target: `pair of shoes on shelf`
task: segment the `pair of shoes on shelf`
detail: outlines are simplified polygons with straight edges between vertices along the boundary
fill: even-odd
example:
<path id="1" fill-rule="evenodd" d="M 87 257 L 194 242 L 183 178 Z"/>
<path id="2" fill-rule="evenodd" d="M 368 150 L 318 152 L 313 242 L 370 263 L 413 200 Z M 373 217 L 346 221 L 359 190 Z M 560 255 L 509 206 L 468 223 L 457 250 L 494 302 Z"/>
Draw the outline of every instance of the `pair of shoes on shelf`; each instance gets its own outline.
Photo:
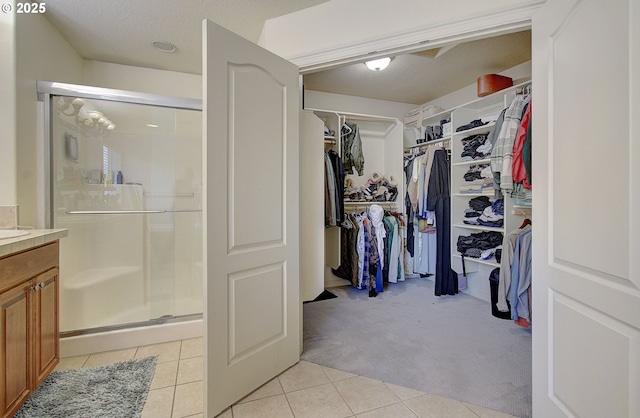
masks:
<path id="1" fill-rule="evenodd" d="M 398 193 L 398 183 L 393 175 L 386 176 L 382 176 L 378 173 L 374 172 L 364 186 L 364 196 L 367 201 L 395 201 Z"/>

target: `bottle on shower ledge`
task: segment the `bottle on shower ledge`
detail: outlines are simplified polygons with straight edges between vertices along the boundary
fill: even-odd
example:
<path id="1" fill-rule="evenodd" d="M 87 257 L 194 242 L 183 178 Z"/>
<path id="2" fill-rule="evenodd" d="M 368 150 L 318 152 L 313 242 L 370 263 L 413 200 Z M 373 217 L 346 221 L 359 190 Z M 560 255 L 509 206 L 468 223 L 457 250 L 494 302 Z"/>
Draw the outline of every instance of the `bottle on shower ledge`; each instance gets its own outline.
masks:
<path id="1" fill-rule="evenodd" d="M 112 171 L 108 170 L 109 171 L 105 171 L 102 176 L 102 182 L 104 186 L 105 186 L 109 185 L 113 183 L 113 178 Z"/>
<path id="2" fill-rule="evenodd" d="M 122 171 L 119 170 L 117 173 L 116 178 L 116 184 L 123 184 L 123 176 Z"/>

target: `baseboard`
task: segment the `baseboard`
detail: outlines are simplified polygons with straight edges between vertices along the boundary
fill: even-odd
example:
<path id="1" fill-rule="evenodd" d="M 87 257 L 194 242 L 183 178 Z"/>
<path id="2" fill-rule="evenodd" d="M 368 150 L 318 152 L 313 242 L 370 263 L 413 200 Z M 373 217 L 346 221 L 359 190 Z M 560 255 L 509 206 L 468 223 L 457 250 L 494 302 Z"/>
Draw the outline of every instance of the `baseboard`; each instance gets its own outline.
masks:
<path id="1" fill-rule="evenodd" d="M 127 329 L 104 332 L 100 333 L 61 338 L 60 343 L 60 354 L 61 358 L 129 348 L 172 341 L 199 337 L 203 336 L 203 319 L 197 320 Z"/>

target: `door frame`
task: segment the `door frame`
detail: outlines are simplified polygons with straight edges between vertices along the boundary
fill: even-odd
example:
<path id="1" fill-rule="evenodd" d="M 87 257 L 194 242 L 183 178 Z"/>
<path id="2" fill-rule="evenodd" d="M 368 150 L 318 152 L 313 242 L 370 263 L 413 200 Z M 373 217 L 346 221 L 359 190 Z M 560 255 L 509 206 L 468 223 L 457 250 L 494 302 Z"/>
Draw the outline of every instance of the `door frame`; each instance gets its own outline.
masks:
<path id="1" fill-rule="evenodd" d="M 443 22 L 437 25 L 430 24 L 391 34 L 387 33 L 373 36 L 367 40 L 344 44 L 339 47 L 332 46 L 307 53 L 288 56 L 283 54 L 283 57 L 298 66 L 302 75 L 358 62 L 362 62 L 384 56 L 406 54 L 441 47 L 452 44 L 493 37 L 530 29 L 533 15 L 547 0 L 536 0 L 527 3 L 506 7 L 479 15 L 466 17 Z M 269 49 L 269 45 L 262 45 L 265 49 Z"/>

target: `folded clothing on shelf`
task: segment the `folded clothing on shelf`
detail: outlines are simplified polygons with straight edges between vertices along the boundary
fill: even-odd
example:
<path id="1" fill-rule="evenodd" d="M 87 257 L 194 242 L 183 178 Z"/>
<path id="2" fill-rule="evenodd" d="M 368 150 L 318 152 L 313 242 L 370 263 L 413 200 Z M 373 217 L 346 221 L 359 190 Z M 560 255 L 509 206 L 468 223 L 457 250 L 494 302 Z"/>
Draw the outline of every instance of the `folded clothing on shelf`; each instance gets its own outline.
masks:
<path id="1" fill-rule="evenodd" d="M 479 258 L 482 256 L 483 251 L 494 249 L 502 245 L 503 235 L 502 233 L 495 231 L 481 231 L 483 232 L 473 233 L 468 236 L 462 235 L 457 238 L 457 248 L 458 252 L 466 257 Z"/>
<path id="2" fill-rule="evenodd" d="M 502 198 L 490 203 L 490 198 L 483 196 L 469 200 L 470 209 L 465 209 L 463 223 L 470 225 L 476 225 L 501 228 L 504 223 L 504 202 Z"/>
<path id="3" fill-rule="evenodd" d="M 463 176 L 465 183 L 459 187 L 459 192 L 464 194 L 481 193 L 489 194 L 493 191 L 494 185 L 493 174 L 488 164 L 479 164 L 470 166 L 467 172 Z"/>
<path id="4" fill-rule="evenodd" d="M 494 201 L 491 206 L 486 207 L 483 211 L 482 215 L 477 218 L 478 225 L 501 228 L 503 226 L 504 218 L 504 203 L 503 199 L 499 199 Z"/>
<path id="5" fill-rule="evenodd" d="M 475 128 L 486 124 L 490 122 L 485 122 L 484 123 L 482 119 L 477 119 L 472 121 L 465 125 L 459 126 L 456 130 L 456 132 L 459 132 Z"/>
<path id="6" fill-rule="evenodd" d="M 489 157 L 491 150 L 491 146 L 490 141 L 488 147 L 486 146 L 488 134 L 480 134 L 467 137 L 461 140 L 463 148 L 461 155 L 461 161 L 468 161 L 485 159 Z"/>

